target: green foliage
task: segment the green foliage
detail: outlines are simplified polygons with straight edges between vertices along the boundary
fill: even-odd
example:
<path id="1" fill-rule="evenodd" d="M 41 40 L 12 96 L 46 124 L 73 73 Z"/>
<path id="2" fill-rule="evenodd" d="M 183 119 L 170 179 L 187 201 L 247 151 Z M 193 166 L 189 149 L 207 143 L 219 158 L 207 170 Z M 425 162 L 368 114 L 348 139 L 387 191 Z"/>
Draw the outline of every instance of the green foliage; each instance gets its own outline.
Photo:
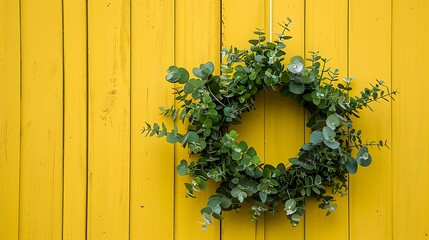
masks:
<path id="1" fill-rule="evenodd" d="M 188 124 L 187 133 L 179 133 L 176 124 L 170 130 L 163 124 L 147 124 L 142 131 L 151 136 L 166 137 L 167 142 L 181 144 L 199 159 L 189 163 L 185 160 L 181 161 L 176 170 L 179 175 L 189 175 L 192 179 L 191 183 L 184 184 L 188 191 L 187 196 L 194 197 L 194 192 L 206 189 L 206 181 L 211 180 L 219 183 L 217 190 L 209 198 L 207 206 L 201 210 L 203 220 L 203 229 L 215 219 L 222 220 L 222 211 L 228 211 L 242 207 L 244 202 L 249 202 L 253 220 L 257 218 L 263 213 L 269 211 L 274 212 L 278 206 L 283 205 L 286 216 L 295 227 L 305 213 L 304 199 L 309 198 L 318 198 L 321 202 L 319 207 L 326 210 L 329 216 L 337 207 L 332 196 L 327 195 L 326 188 L 331 188 L 334 193 L 347 191 L 347 173 L 355 174 L 359 165 L 364 167 L 370 165 L 372 159 L 367 146 L 383 147 L 387 144 L 383 141 L 363 143 L 361 136 L 362 131 L 354 129 L 352 117 L 359 117 L 359 110 L 366 108 L 371 109 L 370 103 L 381 100 L 388 100 L 397 94 L 380 81 L 361 91 L 358 96 L 350 96 L 352 78 L 343 78 L 343 83 L 338 83 L 339 71 L 325 67 L 328 60 L 319 56 L 317 52 L 311 52 L 311 57 L 305 60 L 299 56 L 292 57 L 287 65 L 283 64 L 285 53 L 284 41 L 292 37 L 284 35 L 291 20 L 286 24 L 281 25 L 284 29 L 275 42 L 267 42 L 261 29 L 255 32 L 257 38 L 249 40 L 250 48 L 242 50 L 235 48 L 223 49 L 221 53 L 224 60 L 220 67 L 220 75 L 214 75 L 214 64 L 209 62 L 191 70 L 196 78 L 192 78 L 186 69 L 173 66 L 167 70 L 166 80 L 175 84 L 174 93 L 179 107 L 161 108 L 163 116 L 181 120 Z M 242 114 L 255 109 L 255 97 L 262 90 L 267 88 L 278 89 L 281 95 L 295 99 L 300 102 L 308 115 L 307 127 L 311 129 L 310 142 L 303 145 L 298 151 L 297 155 L 289 159 L 291 165 L 287 169 L 283 163 L 276 166 L 262 163 L 255 149 L 246 142 L 237 140 L 239 133 L 234 130 L 230 130 L 230 126 L 240 124 Z M 354 157 L 353 149 L 357 149 L 359 153 Z"/>

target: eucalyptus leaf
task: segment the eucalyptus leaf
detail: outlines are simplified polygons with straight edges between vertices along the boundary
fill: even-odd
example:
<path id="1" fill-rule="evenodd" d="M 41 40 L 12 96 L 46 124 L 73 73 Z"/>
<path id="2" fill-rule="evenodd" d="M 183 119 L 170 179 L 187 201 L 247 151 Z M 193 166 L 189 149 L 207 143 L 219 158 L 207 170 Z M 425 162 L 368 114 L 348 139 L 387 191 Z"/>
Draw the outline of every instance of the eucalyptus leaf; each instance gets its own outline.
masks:
<path id="1" fill-rule="evenodd" d="M 372 158 L 368 152 L 368 148 L 365 146 L 360 149 L 357 155 L 356 159 L 359 165 L 365 167 L 370 165 L 372 161 Z"/>
<path id="2" fill-rule="evenodd" d="M 178 79 L 178 83 L 183 84 L 185 84 L 189 79 L 189 72 L 184 68 L 179 68 L 178 73 L 178 75 L 181 77 Z"/>
<path id="3" fill-rule="evenodd" d="M 301 72 L 304 68 L 304 61 L 302 57 L 300 56 L 295 56 L 291 58 L 290 63 L 287 67 L 287 69 L 291 72 L 296 74 Z"/>
<path id="4" fill-rule="evenodd" d="M 357 171 L 357 167 L 358 169 L 357 163 L 355 159 L 349 156 L 347 159 L 346 166 L 347 171 L 352 174 L 355 174 Z"/>
<path id="5" fill-rule="evenodd" d="M 179 68 L 175 66 L 170 66 L 167 70 L 168 73 L 166 77 L 165 77 L 167 81 L 172 82 L 170 83 L 174 83 L 176 82 L 180 79 L 180 75 L 178 74 L 179 70 Z"/>
<path id="6" fill-rule="evenodd" d="M 253 45 L 257 45 L 259 42 L 259 40 L 252 39 L 252 40 L 247 41 Z"/>
<path id="7" fill-rule="evenodd" d="M 259 62 L 260 61 L 265 58 L 267 58 L 265 56 L 261 55 L 256 55 L 255 57 L 255 61 Z"/>
<path id="8" fill-rule="evenodd" d="M 298 214 L 293 214 L 291 217 L 292 220 L 298 222 L 300 221 L 301 216 Z"/>
<path id="9" fill-rule="evenodd" d="M 333 139 L 336 135 L 336 134 L 331 128 L 325 127 L 323 129 L 323 135 L 325 140 L 329 141 L 333 140 Z"/>
<path id="10" fill-rule="evenodd" d="M 177 134 L 173 132 L 173 133 L 168 134 L 166 140 L 168 141 L 166 142 L 173 143 L 177 143 L 179 140 L 179 138 Z"/>
<path id="11" fill-rule="evenodd" d="M 250 47 L 243 49 L 234 47 L 223 48 L 221 52 L 222 60 L 219 73 L 214 73 L 215 67 L 213 63 L 207 61 L 191 71 L 195 77 L 190 79 L 189 72 L 184 68 L 172 66 L 167 69 L 166 81 L 172 83 L 175 103 L 171 108 L 161 107 L 161 115 L 174 121 L 178 119 L 184 123 L 180 134 L 177 125 L 169 132 L 164 124 L 146 124 L 142 131 L 147 136 L 165 137 L 168 143 L 178 143 L 188 148 L 191 161 L 182 160 L 176 167 L 177 175 L 191 175 L 192 183 L 185 183 L 187 197 L 195 198 L 194 192 L 206 189 L 213 190 L 207 186 L 215 181 L 217 187 L 208 200 L 207 207 L 203 208 L 203 229 L 212 222 L 212 218 L 222 220 L 221 212 L 249 206 L 253 219 L 257 220 L 264 212 L 276 209 L 283 203 L 285 212 L 294 227 L 304 215 L 306 199 L 317 197 L 323 200 L 319 207 L 327 210 L 329 215 L 336 207 L 333 197 L 325 196 L 326 187 L 333 187 L 334 192 L 343 192 L 347 190 L 347 173 L 355 174 L 359 165 L 368 166 L 373 160 L 366 146 L 383 147 L 387 145 L 385 141 L 373 141 L 363 142 L 364 135 L 354 127 L 354 118 L 359 117 L 363 108 L 371 109 L 371 103 L 380 100 L 388 100 L 398 93 L 379 80 L 364 89 L 352 89 L 351 81 L 352 77 L 345 78 L 343 83 L 337 83 L 340 71 L 329 65 L 329 59 L 322 57 L 316 52 L 310 52 L 305 60 L 299 56 L 290 57 L 290 62 L 285 64 L 287 39 L 291 37 L 283 34 L 289 30 L 290 19 L 280 25 L 283 30 L 275 41 L 270 41 L 261 30 L 257 30 L 255 39 L 249 40 Z M 278 136 L 275 141 L 266 141 L 265 146 L 277 146 L 282 152 L 277 167 L 261 160 L 251 144 L 261 136 L 257 122 L 264 116 L 254 111 L 251 118 L 244 116 L 259 106 L 257 102 L 262 91 L 266 94 L 278 94 L 290 98 L 304 108 L 310 135 L 309 142 L 302 145 L 289 160 L 290 164 L 281 163 L 289 158 L 289 138 L 295 137 L 293 126 L 285 123 L 284 128 L 275 122 L 267 123 Z M 241 129 L 239 125 L 245 121 L 255 121 L 246 126 L 253 136 L 252 141 L 242 140 L 237 131 L 231 129 Z M 273 113 L 291 107 L 283 104 L 288 102 L 274 98 L 269 101 L 274 106 Z M 355 158 L 349 156 L 355 147 L 359 150 Z M 161 151 L 157 147 L 150 151 Z M 158 95 L 164 93 L 159 88 Z"/>
<path id="12" fill-rule="evenodd" d="M 289 199 L 285 202 L 284 206 L 285 204 L 285 210 L 288 211 L 286 210 L 291 210 L 296 208 L 296 201 L 293 199 Z M 288 215 L 290 215 L 289 213 Z"/>
<path id="13" fill-rule="evenodd" d="M 189 83 L 186 83 L 184 87 L 184 91 L 186 94 L 190 94 L 195 90 L 195 86 L 188 82 Z"/>
<path id="14" fill-rule="evenodd" d="M 194 68 L 192 71 L 195 76 L 200 78 L 204 78 L 206 77 L 199 68 Z"/>
<path id="15" fill-rule="evenodd" d="M 303 84 L 299 84 L 292 81 L 289 86 L 289 89 L 292 93 L 296 94 L 300 94 L 304 93 L 305 89 L 305 85 Z"/>
<path id="16" fill-rule="evenodd" d="M 316 175 L 315 177 L 314 184 L 319 185 L 322 183 L 322 179 L 320 175 Z"/>
<path id="17" fill-rule="evenodd" d="M 187 136 L 187 142 L 189 143 L 193 143 L 198 142 L 200 138 L 199 137 L 197 133 L 192 131 L 190 131 L 186 134 Z"/>
<path id="18" fill-rule="evenodd" d="M 238 137 L 238 133 L 234 130 L 232 130 L 229 134 L 232 139 L 236 139 Z"/>
<path id="19" fill-rule="evenodd" d="M 180 164 L 177 166 L 176 170 L 179 175 L 184 176 L 188 174 L 187 161 L 185 160 L 181 160 Z"/>
<path id="20" fill-rule="evenodd" d="M 203 212 L 202 215 L 205 220 L 206 220 L 208 224 L 212 224 L 212 220 L 211 215 L 210 215 L 205 212 Z"/>
<path id="21" fill-rule="evenodd" d="M 259 196 L 262 202 L 265 203 L 267 199 L 267 193 L 265 192 L 259 192 Z"/>
<path id="22" fill-rule="evenodd" d="M 213 212 L 212 216 L 216 219 L 222 221 L 223 220 L 223 216 L 221 214 L 214 212 Z"/>
<path id="23" fill-rule="evenodd" d="M 310 135 L 310 139 L 311 143 L 316 144 L 317 144 L 321 143 L 324 139 L 324 134 L 320 131 L 313 131 Z"/>
<path id="24" fill-rule="evenodd" d="M 332 114 L 328 116 L 326 120 L 326 124 L 331 130 L 335 130 L 337 126 L 338 127 L 340 125 L 340 121 L 336 114 Z"/>
<path id="25" fill-rule="evenodd" d="M 332 149 L 336 149 L 339 148 L 340 144 L 340 143 L 334 140 L 328 141 L 329 140 L 324 140 L 324 142 L 328 147 Z"/>

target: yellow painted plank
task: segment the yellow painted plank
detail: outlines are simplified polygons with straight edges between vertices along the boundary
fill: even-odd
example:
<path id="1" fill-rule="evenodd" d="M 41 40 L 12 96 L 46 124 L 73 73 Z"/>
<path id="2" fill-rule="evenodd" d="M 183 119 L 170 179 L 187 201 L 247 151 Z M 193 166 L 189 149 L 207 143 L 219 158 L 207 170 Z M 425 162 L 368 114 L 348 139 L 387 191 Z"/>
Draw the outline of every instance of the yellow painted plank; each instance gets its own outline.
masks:
<path id="1" fill-rule="evenodd" d="M 327 0 L 323 1 L 311 0 L 306 1 L 305 51 L 319 51 L 321 56 L 332 59 L 328 65 L 333 69 L 338 68 L 340 71 L 340 78 L 347 76 L 348 72 L 347 66 L 348 50 L 348 5 L 347 1 L 339 0 Z M 311 200 L 306 202 L 305 238 L 308 240 L 319 239 L 335 239 L 342 240 L 348 238 L 348 196 L 343 197 L 335 196 L 338 207 L 334 213 L 327 217 L 325 215 L 327 212 L 318 208 L 318 202 Z"/>
<path id="2" fill-rule="evenodd" d="M 130 1 L 113 0 L 111 1 L 88 1 L 89 85 L 89 116 L 88 129 L 89 133 L 88 146 L 89 155 L 88 164 L 88 239 L 129 239 L 129 190 L 130 144 Z"/>
<path id="3" fill-rule="evenodd" d="M 62 6 L 60 1 L 48 0 L 22 0 L 21 5 L 21 51 L 22 72 L 21 119 L 21 161 L 20 184 L 20 210 L 19 235 L 20 239 L 62 239 L 62 197 L 63 137 L 63 91 Z"/>
<path id="4" fill-rule="evenodd" d="M 355 89 L 353 95 L 359 94 L 360 89 L 368 87 L 370 83 L 375 83 L 375 79 L 381 79 L 391 86 L 391 5 L 390 1 L 378 1 L 362 0 L 350 2 L 349 13 L 349 74 L 357 78 L 352 85 Z M 350 231 L 350 239 L 392 239 L 392 194 L 391 151 L 385 147 L 380 151 L 376 148 L 370 149 L 374 161 L 369 168 L 360 167 L 356 175 L 350 175 L 349 189 Z M 391 130 L 391 104 L 386 102 L 372 104 L 373 112 L 368 109 L 360 112 L 361 119 L 353 119 L 355 126 L 363 131 L 364 140 L 387 140 L 389 145 L 392 145 Z"/>
<path id="5" fill-rule="evenodd" d="M 202 63 L 210 61 L 215 64 L 215 69 L 219 69 L 220 43 L 220 4 L 219 0 L 204 1 L 198 0 L 175 0 L 175 27 L 175 65 L 182 66 L 190 70 L 195 67 L 197 67 Z M 202 232 L 201 225 L 197 223 L 203 220 L 199 210 L 206 206 L 208 196 L 215 191 L 216 186 L 212 182 L 208 183 L 209 187 L 204 191 L 197 194 L 197 199 L 185 198 L 186 190 L 183 183 L 191 181 L 189 179 L 175 174 L 175 188 L 174 235 L 176 240 L 213 239 L 219 239 L 219 222 L 215 221 L 208 228 L 206 232 Z M 189 159 L 187 150 L 178 145 L 175 148 L 175 166 L 183 159 Z M 183 132 L 186 129 L 182 125 L 178 130 Z M 173 62 L 168 63 L 173 65 Z"/>
<path id="6" fill-rule="evenodd" d="M 15 1 L 3 0 L 0 3 L 0 89 L 2 89 L 2 94 L 0 94 L 0 211 L 2 216 L 0 218 L 0 239 L 18 239 L 19 198 L 19 174 L 20 152 L 20 30 L 19 3 Z"/>
<path id="7" fill-rule="evenodd" d="M 278 92 L 269 91 L 266 95 L 265 110 L 265 161 L 275 166 L 282 162 L 287 165 L 289 164 L 288 159 L 296 156 L 300 148 L 304 142 L 304 131 L 305 127 L 304 112 L 298 101 L 281 96 Z M 281 33 L 283 29 L 277 23 L 287 22 L 287 17 L 291 18 L 293 22 L 290 26 L 291 32 L 286 33 L 294 37 L 290 40 L 286 41 L 286 56 L 284 62 L 287 66 L 290 58 L 297 55 L 304 56 L 304 1 L 300 0 L 288 1 L 272 0 L 272 12 L 273 40 L 277 39 L 276 33 Z M 284 239 L 291 239 L 295 240 L 304 239 L 304 219 L 302 219 L 300 224 L 294 228 L 286 217 L 282 206 L 279 206 L 277 214 L 265 214 L 265 240 L 271 240 L 278 239 L 280 235 Z"/>
<path id="8" fill-rule="evenodd" d="M 257 28 L 268 29 L 266 25 L 266 4 L 264 0 L 251 0 L 247 1 L 227 0 L 222 0 L 222 46 L 228 48 L 232 46 L 243 49 L 249 47 L 248 40 L 256 37 L 253 33 Z M 262 217 L 258 222 L 251 221 L 251 216 L 247 209 L 240 209 L 239 215 L 235 212 L 223 212 L 224 218 L 222 225 L 222 239 L 228 240 L 240 238 L 243 239 L 256 239 L 257 234 L 263 237 L 264 225 L 264 221 Z M 249 146 L 253 146 L 263 161 L 264 155 L 264 108 L 265 96 L 262 92 L 256 99 L 256 110 L 244 114 L 242 119 L 243 123 L 238 126 L 234 126 L 240 135 L 240 138 L 248 142 Z"/>
<path id="9" fill-rule="evenodd" d="M 429 62 L 426 57 L 429 52 L 429 37 L 428 20 L 429 2 L 425 0 L 414 0 L 404 1 L 394 0 L 392 4 L 393 9 L 392 36 L 392 71 L 393 87 L 401 92 L 396 101 L 393 105 L 392 125 L 393 129 L 392 135 L 393 141 L 392 145 L 393 203 L 393 235 L 395 239 L 412 239 L 421 240 L 429 238 L 429 207 L 428 203 L 429 195 L 429 128 L 427 124 L 429 117 L 429 110 L 426 106 L 429 83 L 424 71 Z M 416 70 L 407 70 L 411 68 Z"/>
<path id="10" fill-rule="evenodd" d="M 153 1 L 133 0 L 131 12 L 132 19 L 131 62 L 131 162 L 130 239 L 137 240 L 155 239 L 166 240 L 173 239 L 174 221 L 174 176 L 175 172 L 174 157 L 174 146 L 166 142 L 164 138 L 144 138 L 140 131 L 145 122 L 154 123 L 166 122 L 167 126 L 172 126 L 172 120 L 160 116 L 159 106 L 170 106 L 174 104 L 172 92 L 172 85 L 165 81 L 166 69 L 174 63 L 174 0 Z M 195 223 L 197 219 L 189 219 L 190 224 Z"/>
<path id="11" fill-rule="evenodd" d="M 86 1 L 63 0 L 64 26 L 64 168 L 63 213 L 63 239 L 85 239 L 86 233 L 87 165 L 87 40 Z"/>

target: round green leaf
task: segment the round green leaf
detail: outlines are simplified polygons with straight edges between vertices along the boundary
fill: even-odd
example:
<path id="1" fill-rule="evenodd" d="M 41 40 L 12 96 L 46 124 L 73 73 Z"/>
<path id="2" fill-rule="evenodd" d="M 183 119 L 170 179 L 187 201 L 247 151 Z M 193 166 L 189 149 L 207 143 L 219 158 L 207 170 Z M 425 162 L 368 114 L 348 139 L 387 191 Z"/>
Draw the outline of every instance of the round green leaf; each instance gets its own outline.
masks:
<path id="1" fill-rule="evenodd" d="M 227 198 L 228 197 L 223 197 L 221 200 L 220 205 L 222 209 L 226 209 L 230 207 L 232 204 L 232 203 L 231 199 Z"/>
<path id="2" fill-rule="evenodd" d="M 296 57 L 292 57 L 290 62 L 291 62 L 287 67 L 288 70 L 292 73 L 296 74 L 300 73 L 304 69 L 304 65 L 302 57 L 298 56 L 294 56 Z"/>
<path id="3" fill-rule="evenodd" d="M 336 114 L 332 114 L 328 116 L 326 120 L 326 125 L 332 130 L 336 130 L 334 129 L 340 125 L 340 121 L 337 115 Z"/>
<path id="4" fill-rule="evenodd" d="M 254 155 L 251 159 L 251 162 L 254 164 L 258 164 L 260 161 L 259 157 L 255 155 L 255 157 Z"/>
<path id="5" fill-rule="evenodd" d="M 320 131 L 313 131 L 310 135 L 310 139 L 311 143 L 315 144 L 319 144 L 320 143 L 324 140 L 324 136 L 322 132 Z"/>
<path id="6" fill-rule="evenodd" d="M 216 219 L 222 221 L 223 220 L 223 216 L 221 214 L 214 212 L 213 211 L 212 216 Z"/>
<path id="7" fill-rule="evenodd" d="M 354 174 L 357 172 L 357 167 L 358 169 L 357 163 L 355 159 L 349 156 L 346 163 L 346 168 L 349 173 Z"/>
<path id="8" fill-rule="evenodd" d="M 205 76 L 199 68 L 193 68 L 193 69 L 192 71 L 195 76 L 200 78 L 204 78 Z"/>
<path id="9" fill-rule="evenodd" d="M 187 94 L 191 94 L 194 90 L 195 88 L 192 84 L 188 82 L 188 83 L 185 84 L 184 88 L 184 92 Z"/>
<path id="10" fill-rule="evenodd" d="M 325 140 L 330 141 L 334 140 L 334 139 L 336 135 L 336 134 L 331 128 L 325 127 L 323 129 L 323 135 Z"/>
<path id="11" fill-rule="evenodd" d="M 232 139 L 236 139 L 238 137 L 238 133 L 234 130 L 231 130 L 229 134 Z"/>
<path id="12" fill-rule="evenodd" d="M 336 141 L 335 140 L 331 141 L 324 140 L 324 142 L 329 148 L 333 149 L 337 149 L 340 145 L 340 143 Z"/>
<path id="13" fill-rule="evenodd" d="M 205 221 L 209 224 L 213 223 L 212 222 L 212 220 L 211 215 L 210 215 L 205 212 L 203 212 L 202 215 Z"/>
<path id="14" fill-rule="evenodd" d="M 241 153 L 240 152 L 232 151 L 231 156 L 232 159 L 235 160 L 239 160 L 241 156 Z"/>
<path id="15" fill-rule="evenodd" d="M 368 148 L 366 147 L 362 147 L 359 151 L 357 155 L 356 159 L 359 165 L 365 167 L 370 165 L 372 161 L 372 159 L 369 153 L 368 152 Z"/>
<path id="16" fill-rule="evenodd" d="M 170 66 L 167 70 L 168 73 L 166 77 L 164 78 L 169 82 L 174 83 L 178 81 L 180 78 L 180 74 L 178 74 L 179 70 L 180 69 L 175 66 Z"/>
<path id="17" fill-rule="evenodd" d="M 183 84 L 185 84 L 189 79 L 189 73 L 186 69 L 182 68 L 179 68 L 178 70 L 178 74 L 180 78 L 178 79 L 178 83 Z"/>
<path id="18" fill-rule="evenodd" d="M 248 148 L 248 144 L 244 141 L 240 141 L 239 146 L 239 148 L 243 151 L 241 152 L 245 152 Z"/>
<path id="19" fill-rule="evenodd" d="M 300 94 L 304 93 L 305 89 L 305 85 L 303 84 L 299 84 L 292 81 L 289 86 L 289 89 L 292 93 L 296 94 Z"/>
<path id="20" fill-rule="evenodd" d="M 295 208 L 296 206 L 296 201 L 293 199 L 289 199 L 285 202 L 284 206 L 285 204 L 285 210 L 290 210 Z"/>
<path id="21" fill-rule="evenodd" d="M 171 132 L 173 133 L 168 134 L 166 140 L 168 141 L 166 142 L 173 143 L 177 143 L 179 141 L 179 137 L 175 132 Z"/>
<path id="22" fill-rule="evenodd" d="M 256 150 L 252 147 L 250 147 L 247 151 L 246 153 L 250 156 L 252 157 L 257 155 Z"/>
<path id="23" fill-rule="evenodd" d="M 203 81 L 196 79 L 190 79 L 189 82 L 191 84 L 196 88 L 200 88 L 203 84 Z"/>
<path id="24" fill-rule="evenodd" d="M 207 75 L 207 76 L 213 73 L 214 69 L 214 64 L 211 62 L 206 62 L 208 63 L 204 64 L 204 69 L 205 67 L 204 71 Z"/>
<path id="25" fill-rule="evenodd" d="M 176 170 L 179 175 L 184 176 L 188 174 L 187 161 L 185 160 L 181 160 L 180 164 L 177 166 Z"/>
<path id="26" fill-rule="evenodd" d="M 199 141 L 200 139 L 197 133 L 192 131 L 189 131 L 187 134 L 187 142 L 190 143 L 195 143 Z"/>
<path id="27" fill-rule="evenodd" d="M 300 221 L 301 216 L 300 215 L 295 213 L 295 214 L 292 215 L 291 218 L 293 221 L 298 222 Z"/>

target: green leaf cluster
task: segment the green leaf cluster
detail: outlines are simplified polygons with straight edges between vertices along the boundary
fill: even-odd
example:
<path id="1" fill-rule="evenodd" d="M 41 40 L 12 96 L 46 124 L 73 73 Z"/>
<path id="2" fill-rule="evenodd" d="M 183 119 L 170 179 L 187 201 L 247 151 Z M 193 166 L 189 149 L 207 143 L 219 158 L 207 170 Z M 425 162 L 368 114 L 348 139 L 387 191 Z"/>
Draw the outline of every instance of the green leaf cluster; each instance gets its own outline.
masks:
<path id="1" fill-rule="evenodd" d="M 372 102 L 391 99 L 398 92 L 392 91 L 380 80 L 355 96 L 351 95 L 353 77 L 345 77 L 339 83 L 339 70 L 326 67 L 330 59 L 323 58 L 313 51 L 308 59 L 296 55 L 285 61 L 285 41 L 292 37 L 284 35 L 291 21 L 281 25 L 284 29 L 275 42 L 268 42 L 262 29 L 255 31 L 256 38 L 249 40 L 250 48 L 241 50 L 236 48 L 223 49 L 219 75 L 214 74 L 216 66 L 209 61 L 192 70 L 192 77 L 186 69 L 175 66 L 168 67 L 166 80 L 175 84 L 174 94 L 178 104 L 169 108 L 161 107 L 161 114 L 174 120 L 178 119 L 188 125 L 185 133 L 179 133 L 176 124 L 169 130 L 164 123 L 146 124 L 142 131 L 151 136 L 166 137 L 167 142 L 187 147 L 197 160 L 193 161 L 182 160 L 175 170 L 180 175 L 189 175 L 193 181 L 185 184 L 188 197 L 195 197 L 195 192 L 206 189 L 206 182 L 210 180 L 219 183 L 216 192 L 211 195 L 205 208 L 201 209 L 203 229 L 214 219 L 223 220 L 222 212 L 241 208 L 245 202 L 249 202 L 253 219 L 258 219 L 264 212 L 277 210 L 281 205 L 292 225 L 296 226 L 305 214 L 304 200 L 308 198 L 317 198 L 321 203 L 319 207 L 326 210 L 328 215 L 336 209 L 337 205 L 332 203 L 334 199 L 326 189 L 332 189 L 332 194 L 337 192 L 344 193 L 347 189 L 347 173 L 356 174 L 358 166 L 365 167 L 371 165 L 372 159 L 368 147 L 376 146 L 381 147 L 386 146 L 386 142 L 362 142 L 362 131 L 354 128 L 352 118 L 359 117 L 360 109 L 369 108 Z M 242 123 L 241 114 L 255 109 L 255 98 L 259 93 L 268 88 L 276 90 L 283 96 L 296 99 L 305 110 L 308 116 L 306 125 L 311 130 L 310 141 L 298 149 L 296 156 L 290 156 L 288 167 L 283 163 L 273 166 L 262 162 L 255 149 L 244 140 L 239 140 L 239 134 L 232 126 Z"/>

